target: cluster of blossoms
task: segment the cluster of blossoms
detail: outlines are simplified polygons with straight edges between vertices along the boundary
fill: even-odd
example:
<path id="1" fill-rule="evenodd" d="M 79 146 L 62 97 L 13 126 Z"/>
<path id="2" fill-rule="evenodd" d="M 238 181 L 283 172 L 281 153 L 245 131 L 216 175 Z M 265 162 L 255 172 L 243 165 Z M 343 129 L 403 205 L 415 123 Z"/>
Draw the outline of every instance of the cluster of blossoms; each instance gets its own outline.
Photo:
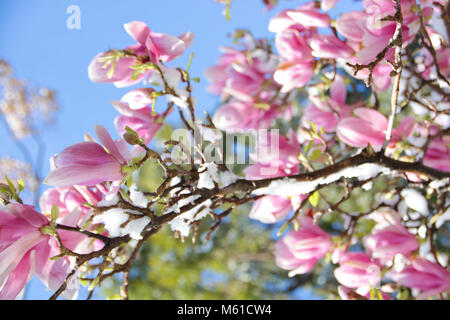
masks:
<path id="1" fill-rule="evenodd" d="M 213 119 L 217 127 L 231 132 L 270 127 L 279 128 L 275 119 L 288 120 L 299 113 L 294 102 L 305 94 L 309 103 L 302 111 L 298 126 L 289 124 L 286 135 L 271 133 L 269 139 L 277 139 L 278 150 L 271 150 L 266 143 L 255 146 L 265 155 L 244 170 L 247 179 L 263 179 L 296 175 L 300 172 L 321 168 L 324 163 L 330 165 L 356 148 L 370 147 L 376 152 L 381 150 L 392 157 L 409 161 L 419 161 L 428 166 L 446 172 L 450 171 L 448 76 L 449 51 L 448 37 L 442 29 L 446 2 L 409 1 L 405 0 L 397 2 L 401 7 L 401 18 L 398 18 L 396 0 L 363 1 L 363 10 L 345 13 L 333 20 L 328 12 L 338 1 L 314 1 L 295 8 L 281 11 L 269 22 L 269 31 L 276 33 L 275 46 L 279 57 L 268 47 L 265 70 L 273 69 L 270 74 L 261 72 L 260 60 L 244 59 L 253 55 L 258 42 L 245 34 L 245 50 L 226 48 L 217 65 L 209 69 L 206 75 L 212 82 L 209 90 L 227 100 L 216 112 Z M 371 234 L 362 239 L 365 252 L 349 250 L 356 239 L 351 235 L 345 245 L 315 224 L 323 213 L 316 209 L 299 215 L 311 194 L 299 193 L 294 191 L 287 197 L 282 190 L 256 199 L 249 216 L 263 223 L 275 223 L 284 220 L 294 211 L 288 222 L 294 222 L 296 229 L 289 232 L 276 243 L 275 250 L 276 262 L 282 268 L 290 270 L 289 276 L 311 272 L 321 258 L 338 265 L 334 274 L 340 284 L 339 293 L 342 298 L 371 297 L 371 288 L 379 287 L 382 280 L 390 279 L 397 285 L 385 284 L 380 294 L 383 299 L 391 299 L 389 294 L 403 286 L 419 291 L 418 300 L 449 291 L 450 272 L 444 267 L 448 262 L 448 257 L 441 256 L 442 262 L 428 255 L 434 262 L 422 257 L 427 249 L 419 245 L 417 230 L 405 226 L 411 209 L 424 215 L 431 213 L 414 203 L 427 202 L 422 194 L 414 190 L 415 200 L 408 196 L 411 189 L 399 193 L 390 205 L 381 198 L 377 209 L 364 215 L 376 224 Z M 381 105 L 380 98 L 391 88 L 396 48 L 393 43 L 398 33 L 398 24 L 402 36 L 398 47 L 405 48 L 403 73 L 398 90 L 398 99 L 403 106 L 410 105 L 412 112 L 399 114 L 395 127 L 391 127 L 390 139 L 386 142 L 389 120 L 385 113 L 390 110 Z M 252 88 L 257 84 L 264 90 L 270 89 L 272 99 L 263 101 L 267 104 L 261 111 L 261 90 Z M 358 95 L 359 79 L 371 87 L 371 97 Z M 425 81 L 432 80 L 436 84 L 430 87 L 430 98 L 419 97 Z M 361 216 L 343 212 L 349 228 Z M 422 182 L 421 177 L 411 171 L 404 176 L 411 182 Z M 404 205 L 401 214 L 389 208 L 399 202 Z M 411 52 L 407 47 L 421 43 L 420 49 Z M 448 217 L 448 200 L 443 200 L 445 204 L 442 213 Z M 337 205 L 330 205 L 328 211 L 342 211 Z M 278 64 L 274 70 L 272 62 L 277 60 Z"/>
<path id="2" fill-rule="evenodd" d="M 210 92 L 219 95 L 223 103 L 205 125 L 197 123 L 191 76 L 187 70 L 167 64 L 186 52 L 193 40 L 192 32 L 177 36 L 153 32 L 143 21 L 125 24 L 125 30 L 137 43 L 131 46 L 97 54 L 89 65 L 88 74 L 92 81 L 126 87 L 140 83 L 153 86 L 132 90 L 111 104 L 120 113 L 114 123 L 121 138 L 114 140 L 104 127 L 97 125 L 95 130 L 98 141 L 86 134 L 86 141 L 67 147 L 51 159 L 51 171 L 44 182 L 55 187 L 44 192 L 39 202 L 41 212 L 20 202 L 20 186 L 8 185 L 0 194 L 6 205 L 0 211 L 0 298 L 9 299 L 16 297 L 34 271 L 57 296 L 75 297 L 80 283 L 89 285 L 91 291 L 109 277 L 122 272 L 126 281 L 132 264 L 145 241 L 167 223 L 181 239 L 196 233 L 203 218 L 210 215 L 216 222 L 207 234 L 207 239 L 236 207 L 253 201 L 250 218 L 269 224 L 283 222 L 274 251 L 276 264 L 294 276 L 311 272 L 324 261 L 336 265 L 332 274 L 340 285 L 333 293 L 344 299 L 374 299 L 447 297 L 450 287 L 449 258 L 435 249 L 435 231 L 448 227 L 449 207 L 448 195 L 450 168 L 448 78 L 449 54 L 448 37 L 439 26 L 446 19 L 447 1 L 369 0 L 363 1 L 363 10 L 346 13 L 333 20 L 328 13 L 338 0 L 310 2 L 276 14 L 270 22 L 268 30 L 276 34 L 274 43 L 254 37 L 249 31 L 237 30 L 234 36 L 241 48 L 224 47 L 216 65 L 206 70 Z M 266 129 L 257 142 L 249 164 L 238 177 L 223 154 L 222 131 L 250 135 L 260 129 Z M 147 146 L 165 122 L 165 117 L 176 109 L 186 128 L 184 138 L 167 140 L 165 149 L 158 153 Z M 151 162 L 163 177 L 155 190 L 139 190 L 139 174 Z M 365 212 L 343 208 L 360 188 L 374 195 Z M 323 220 L 329 212 L 343 219 L 342 230 L 324 227 Z M 167 108 L 158 114 L 155 105 L 159 97 L 166 97 Z M 180 162 L 175 150 L 183 155 L 187 162 Z M 269 8 L 274 8 L 275 1 L 265 1 Z M 362 236 L 355 231 L 366 226 Z M 127 284 L 121 294 L 127 299 Z M 328 195 L 338 196 L 337 200 L 329 200 Z M 203 141 L 196 140 L 199 131 Z"/>

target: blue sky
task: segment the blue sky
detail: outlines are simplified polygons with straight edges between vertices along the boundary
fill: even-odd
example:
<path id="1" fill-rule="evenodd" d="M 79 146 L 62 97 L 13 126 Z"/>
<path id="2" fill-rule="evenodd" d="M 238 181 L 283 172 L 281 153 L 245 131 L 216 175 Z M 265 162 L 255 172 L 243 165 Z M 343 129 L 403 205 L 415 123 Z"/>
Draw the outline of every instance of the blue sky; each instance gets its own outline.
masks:
<path id="1" fill-rule="evenodd" d="M 87 68 L 90 61 L 99 52 L 114 48 L 121 48 L 133 44 L 134 40 L 124 31 L 123 24 L 135 20 L 145 21 L 153 31 L 177 35 L 191 30 L 195 35 L 194 42 L 185 55 L 172 63 L 185 67 L 190 53 L 194 51 L 195 57 L 190 69 L 192 76 L 200 76 L 201 82 L 193 89 L 198 102 L 197 114 L 201 115 L 203 110 L 213 111 L 218 104 L 218 97 L 206 93 L 207 82 L 203 75 L 204 70 L 214 64 L 219 55 L 218 46 L 232 44 L 227 34 L 238 28 L 251 29 L 257 37 L 274 37 L 267 29 L 269 19 L 281 9 L 295 7 L 307 1 L 282 0 L 275 10 L 265 13 L 261 0 L 235 0 L 231 8 L 232 19 L 228 22 L 221 13 L 224 6 L 211 0 L 131 0 L 125 1 L 91 0 L 1 0 L 0 5 L 0 58 L 7 60 L 15 70 L 15 75 L 21 79 L 26 79 L 35 85 L 47 87 L 57 91 L 61 109 L 58 113 L 56 125 L 47 129 L 43 135 L 46 146 L 45 160 L 67 146 L 83 140 L 84 133 L 93 133 L 95 124 L 101 124 L 117 137 L 113 125 L 113 120 L 117 113 L 110 104 L 109 100 L 118 100 L 131 88 L 119 89 L 110 84 L 95 84 L 88 79 Z M 0 128 L 0 157 L 6 155 L 20 159 L 21 154 L 14 144 L 10 141 L 4 128 Z M 66 21 L 69 16 L 65 10 L 71 5 L 78 5 L 81 10 L 81 29 L 70 30 L 66 26 Z M 47 299 L 51 294 L 39 281 L 33 280 L 28 288 L 26 299 Z M 341 0 L 336 11 L 348 10 L 348 5 L 355 6 L 354 0 Z M 49 172 L 49 164 L 46 160 L 43 170 L 44 176 Z M 168 120 L 176 124 L 176 116 Z"/>

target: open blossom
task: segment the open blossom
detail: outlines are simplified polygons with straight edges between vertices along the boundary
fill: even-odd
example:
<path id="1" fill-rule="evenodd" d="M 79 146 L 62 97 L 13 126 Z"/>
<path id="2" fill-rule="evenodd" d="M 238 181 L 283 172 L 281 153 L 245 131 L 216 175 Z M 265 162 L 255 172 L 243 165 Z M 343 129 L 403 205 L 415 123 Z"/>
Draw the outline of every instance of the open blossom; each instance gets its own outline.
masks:
<path id="1" fill-rule="evenodd" d="M 275 106 L 270 107 L 268 110 L 262 108 L 258 108 L 253 104 L 232 99 L 233 100 L 219 107 L 216 111 L 213 117 L 213 122 L 218 129 L 230 131 L 231 132 L 241 130 L 269 128 L 276 117 L 277 117 L 278 113 Z"/>
<path id="2" fill-rule="evenodd" d="M 98 54 L 91 62 L 88 69 L 89 78 L 94 82 L 112 82 L 118 87 L 123 87 L 132 85 L 144 79 L 146 75 L 144 71 L 134 81 L 131 77 L 135 70 L 130 67 L 147 62 L 159 63 L 159 61 L 168 62 L 182 55 L 187 48 L 191 45 L 193 38 L 193 34 L 188 32 L 178 37 L 151 31 L 144 22 L 134 21 L 124 25 L 125 30 L 133 39 L 137 41 L 137 44 L 125 48 L 124 50 L 133 54 L 118 57 L 118 60 L 113 62 L 105 67 L 105 59 L 115 53 L 111 51 Z M 112 75 L 107 75 L 111 67 L 115 67 Z"/>
<path id="3" fill-rule="evenodd" d="M 280 64 L 278 69 L 274 72 L 274 80 L 282 86 L 281 91 L 283 93 L 291 91 L 296 88 L 300 88 L 306 85 L 311 78 L 314 74 L 314 63 L 311 61 L 302 63 L 297 63 L 285 62 Z"/>
<path id="4" fill-rule="evenodd" d="M 291 231 L 277 242 L 275 246 L 275 254 L 276 264 L 283 269 L 290 270 L 289 275 L 291 277 L 297 274 L 303 274 L 312 270 L 318 261 L 320 259 L 324 257 L 327 252 L 331 249 L 331 236 L 321 229 L 319 226 L 315 225 L 312 218 L 308 216 L 302 216 L 298 219 L 299 225 L 298 231 Z"/>
<path id="5" fill-rule="evenodd" d="M 387 261 L 391 261 L 397 254 L 401 254 L 404 256 L 408 256 L 413 251 L 417 250 L 419 247 L 419 243 L 415 236 L 408 231 L 403 225 L 399 215 L 391 212 L 376 212 L 371 215 L 374 220 L 378 222 L 372 231 L 372 234 L 364 238 L 364 245 L 370 255 L 374 258 L 379 259 L 383 263 Z"/>
<path id="6" fill-rule="evenodd" d="M 126 144 L 123 140 L 113 141 L 109 134 L 103 126 L 96 126 L 96 134 L 103 146 L 95 142 L 81 142 L 67 148 L 52 158 L 52 170 L 45 180 L 46 184 L 57 186 L 61 186 L 82 185 L 89 186 L 109 181 L 120 181 L 123 177 L 122 166 L 132 159 Z"/>
<path id="7" fill-rule="evenodd" d="M 300 151 L 300 145 L 293 130 L 289 130 L 287 137 L 283 136 L 276 132 L 271 131 L 266 135 L 259 135 L 255 152 L 250 155 L 251 159 L 257 163 L 247 167 L 244 171 L 245 176 L 250 179 L 260 179 L 291 175 L 299 172 L 299 162 L 298 155 Z"/>
<path id="8" fill-rule="evenodd" d="M 412 259 L 409 265 L 399 272 L 391 272 L 390 277 L 396 282 L 407 287 L 420 290 L 421 292 L 417 297 L 418 300 L 428 298 L 450 290 L 450 272 L 436 263 L 430 261 L 421 257 L 417 257 Z"/>
<path id="9" fill-rule="evenodd" d="M 337 76 L 330 87 L 330 98 L 325 101 L 317 95 L 310 95 L 309 100 L 313 103 L 306 107 L 302 119 L 303 125 L 308 128 L 310 127 L 310 122 L 312 122 L 319 128 L 323 128 L 325 132 L 335 132 L 339 120 L 349 116 L 352 108 L 346 104 L 346 100 L 347 92 L 345 84 L 341 76 Z"/>
<path id="10" fill-rule="evenodd" d="M 273 54 L 269 54 L 266 50 L 259 48 L 254 48 L 254 44 L 247 42 L 243 51 L 228 47 L 221 47 L 223 54 L 218 60 L 217 64 L 209 68 L 205 71 L 205 75 L 211 83 L 208 88 L 208 91 L 215 94 L 220 94 L 225 97 L 231 96 L 242 101 L 249 102 L 253 101 L 253 95 L 257 94 L 264 83 L 269 80 L 266 74 L 271 74 L 276 67 L 278 61 Z"/>
<path id="11" fill-rule="evenodd" d="M 384 142 L 388 125 L 388 119 L 382 114 L 376 110 L 368 108 L 358 108 L 352 111 L 358 117 L 348 117 L 343 119 L 338 123 L 337 134 L 340 140 L 349 145 L 357 148 L 366 147 L 369 142 L 374 149 L 379 149 Z M 414 118 L 406 116 L 399 125 L 398 128 L 393 130 L 392 138 L 389 146 L 394 146 L 396 141 L 401 141 L 403 137 L 407 138 L 413 131 L 415 124 Z"/>
<path id="12" fill-rule="evenodd" d="M 102 193 L 98 190 L 94 190 L 84 186 L 71 186 L 69 187 L 63 187 L 51 188 L 44 191 L 39 201 L 40 210 L 45 214 L 50 214 L 53 205 L 57 205 L 59 209 L 59 217 L 64 217 L 74 210 L 79 209 L 85 215 L 90 209 L 82 205 L 84 203 L 88 203 L 95 206 L 102 198 Z"/>
<path id="13" fill-rule="evenodd" d="M 373 61 L 380 52 L 386 48 L 396 29 L 396 23 L 393 21 L 384 20 L 388 16 L 394 15 L 396 10 L 394 2 L 390 0 L 368 0 L 363 2 L 364 10 L 349 12 L 338 17 L 335 23 L 336 30 L 347 39 L 347 44 L 355 50 L 355 55 L 346 61 L 352 64 L 367 64 Z M 401 3 L 403 22 L 402 37 L 403 43 L 407 43 L 413 40 L 417 33 L 420 27 L 419 18 L 413 9 L 416 1 L 408 0 L 402 0 Z M 392 69 L 385 61 L 392 60 L 394 49 L 390 48 L 383 59 L 375 68 L 373 72 L 373 88 L 377 91 L 382 91 L 388 89 L 390 82 L 390 76 L 389 74 Z M 343 64 L 344 68 L 357 78 L 366 80 L 369 74 L 368 70 L 361 70 L 355 76 L 349 67 Z M 428 13 L 428 9 L 424 8 L 424 16 Z"/>
<path id="14" fill-rule="evenodd" d="M 112 101 L 113 106 L 122 114 L 117 116 L 114 121 L 116 129 L 122 137 L 126 131 L 126 127 L 129 127 L 137 133 L 139 137 L 143 139 L 146 145 L 150 142 L 156 133 L 161 127 L 163 122 L 161 120 L 159 115 L 153 115 L 151 108 L 147 107 L 136 110 L 133 109 L 126 103 L 118 101 Z"/>
<path id="15" fill-rule="evenodd" d="M 361 252 L 346 252 L 339 257 L 339 267 L 335 269 L 334 274 L 338 282 L 349 288 L 357 288 L 369 286 L 376 286 L 380 281 L 380 267 L 378 264 L 371 260 L 369 256 Z"/>
<path id="16" fill-rule="evenodd" d="M 42 228 L 49 224 L 48 219 L 43 215 L 35 211 L 33 207 L 27 205 L 17 204 L 9 204 L 0 211 L 0 224 L 1 228 L 0 243 L 0 299 L 13 299 L 18 295 L 25 285 L 35 272 L 42 282 L 53 291 L 56 291 L 63 282 L 70 271 L 69 264 L 65 257 L 53 261 L 49 259 L 59 254 L 59 247 L 56 239 L 42 232 Z M 69 281 L 68 286 L 64 293 L 65 298 L 76 298 L 78 287 L 74 281 Z"/>
<path id="17" fill-rule="evenodd" d="M 299 173 L 299 164 L 298 155 L 300 151 L 300 145 L 293 131 L 289 131 L 288 135 L 285 137 L 275 132 L 270 132 L 267 135 L 258 137 L 258 143 L 256 147 L 256 153 L 251 156 L 253 160 L 258 162 L 247 167 L 244 171 L 246 178 L 251 179 L 261 179 L 273 177 L 286 176 Z M 281 220 L 300 205 L 301 201 L 305 199 L 305 195 L 300 194 L 291 198 L 276 196 L 265 196 L 255 201 L 249 216 L 264 223 L 274 223 Z"/>

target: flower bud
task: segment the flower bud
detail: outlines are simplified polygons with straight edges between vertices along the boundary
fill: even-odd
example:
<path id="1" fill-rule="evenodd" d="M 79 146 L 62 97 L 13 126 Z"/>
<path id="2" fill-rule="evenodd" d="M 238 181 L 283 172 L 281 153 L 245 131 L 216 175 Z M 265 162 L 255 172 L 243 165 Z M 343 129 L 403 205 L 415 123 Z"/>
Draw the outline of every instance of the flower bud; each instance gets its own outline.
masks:
<path id="1" fill-rule="evenodd" d="M 139 143 L 139 137 L 135 134 L 129 132 L 125 132 L 123 135 L 124 140 L 129 144 L 132 145 L 138 145 Z"/>

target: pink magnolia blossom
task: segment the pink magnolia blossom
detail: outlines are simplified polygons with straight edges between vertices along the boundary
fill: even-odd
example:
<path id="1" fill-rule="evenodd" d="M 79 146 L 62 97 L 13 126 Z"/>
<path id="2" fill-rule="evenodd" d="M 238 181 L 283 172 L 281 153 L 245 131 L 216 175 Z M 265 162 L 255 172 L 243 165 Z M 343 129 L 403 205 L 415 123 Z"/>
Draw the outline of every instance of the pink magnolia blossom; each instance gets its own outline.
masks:
<path id="1" fill-rule="evenodd" d="M 321 9 L 325 11 L 327 11 L 333 8 L 339 0 L 322 0 L 321 3 Z"/>
<path id="2" fill-rule="evenodd" d="M 280 64 L 278 68 L 275 72 L 273 76 L 274 80 L 280 85 L 282 86 L 281 91 L 282 93 L 289 92 L 296 88 L 300 88 L 306 85 L 311 78 L 313 77 L 314 73 L 314 64 L 311 60 L 310 62 L 295 63 L 289 62 L 285 62 Z"/>
<path id="3" fill-rule="evenodd" d="M 370 259 L 370 257 L 364 253 L 360 252 L 347 252 L 339 257 L 339 267 L 335 269 L 334 274 L 338 282 L 347 287 L 352 288 L 358 288 L 368 286 L 376 286 L 380 281 L 380 265 Z"/>
<path id="4" fill-rule="evenodd" d="M 365 28 L 364 30 L 363 22 L 366 17 L 365 12 L 361 11 L 354 11 L 346 13 L 339 16 L 336 20 L 335 24 L 336 30 L 346 38 L 353 41 L 361 42 L 364 34 Z"/>
<path id="5" fill-rule="evenodd" d="M 327 252 L 331 249 L 331 236 L 321 229 L 319 226 L 315 225 L 311 217 L 306 216 L 302 216 L 298 219 L 299 225 L 299 231 L 294 230 L 287 233 L 287 235 L 280 239 L 275 246 L 275 254 L 276 264 L 283 269 L 290 270 L 289 275 L 291 277 L 297 274 L 303 274 L 312 270 L 318 261 L 320 259 L 324 257 Z"/>
<path id="6" fill-rule="evenodd" d="M 122 166 L 127 164 L 131 157 L 124 140 L 113 141 L 109 134 L 103 126 L 96 126 L 96 134 L 103 146 L 95 142 L 81 142 L 67 148 L 52 158 L 52 170 L 45 180 L 46 184 L 57 186 L 61 186 L 82 185 L 89 186 L 109 181 L 120 181 L 123 177 Z"/>
<path id="7" fill-rule="evenodd" d="M 450 171 L 450 137 L 447 136 L 439 139 L 434 139 L 430 144 L 424 157 L 423 162 L 426 165 L 436 169 L 446 171 Z"/>
<path id="8" fill-rule="evenodd" d="M 295 135 L 294 131 L 290 130 L 287 136 L 285 137 L 276 132 L 271 131 L 266 135 L 258 137 L 256 152 L 250 155 L 251 159 L 257 163 L 247 167 L 244 171 L 246 178 L 253 179 L 260 179 L 291 175 L 299 172 L 299 162 L 298 155 L 300 152 L 300 145 Z"/>
<path id="9" fill-rule="evenodd" d="M 410 265 L 409 265 L 399 272 L 391 272 L 390 275 L 393 281 L 410 288 L 418 289 L 422 291 L 417 297 L 418 300 L 428 298 L 450 290 L 450 272 L 436 263 L 430 261 L 421 257 L 417 257 L 411 260 Z"/>
<path id="10" fill-rule="evenodd" d="M 372 234 L 364 238 L 364 245 L 368 253 L 374 258 L 379 259 L 383 263 L 390 261 L 398 254 L 401 254 L 407 256 L 413 251 L 417 250 L 419 247 L 419 243 L 415 236 L 408 231 L 403 225 L 400 216 L 391 212 L 376 212 L 371 215 L 374 220 L 378 222 L 372 231 Z"/>
<path id="11" fill-rule="evenodd" d="M 258 129 L 269 128 L 276 117 L 277 117 L 278 113 L 275 106 L 271 106 L 269 110 L 258 108 L 254 105 L 250 103 L 233 100 L 219 107 L 216 111 L 213 117 L 213 121 L 216 127 L 222 130 L 226 130 L 230 132 L 242 130 Z"/>
<path id="12" fill-rule="evenodd" d="M 328 35 L 318 34 L 313 36 L 308 39 L 308 43 L 312 50 L 312 54 L 314 57 L 332 59 L 343 58 L 347 58 L 351 57 L 353 53 L 353 49 L 345 43 L 333 35 Z"/>
<path id="13" fill-rule="evenodd" d="M 338 122 L 337 135 L 341 141 L 351 146 L 359 148 L 366 147 L 369 142 L 374 149 L 380 149 L 385 139 L 386 132 L 388 125 L 388 119 L 382 114 L 376 110 L 368 108 L 358 108 L 352 111 L 358 117 L 347 117 Z M 408 116 L 403 119 L 398 128 L 393 130 L 393 134 L 389 146 L 393 147 L 397 141 L 401 141 L 403 137 L 408 137 L 413 131 L 415 124 L 414 118 Z"/>
<path id="14" fill-rule="evenodd" d="M 151 62 L 158 63 L 159 61 L 168 62 L 182 55 L 187 48 L 191 45 L 193 38 L 193 34 L 188 32 L 178 37 L 151 31 L 144 22 L 134 21 L 124 25 L 125 30 L 133 39 L 137 41 L 137 44 L 125 48 L 125 51 L 132 52 L 133 56 L 123 56 L 119 57 L 115 64 L 114 72 L 110 78 L 108 75 L 109 70 L 113 65 L 111 64 L 105 68 L 105 62 L 100 60 L 113 53 L 112 51 L 98 54 L 91 62 L 88 69 L 89 78 L 94 82 L 112 82 L 118 87 L 123 87 L 132 85 L 144 79 L 145 77 L 145 72 L 141 74 L 135 80 L 131 80 L 131 76 L 135 70 L 130 67 L 145 62 Z"/>
<path id="15" fill-rule="evenodd" d="M 40 210 L 45 214 L 50 214 L 53 205 L 57 205 L 59 209 L 59 216 L 64 217 L 74 210 L 79 208 L 84 215 L 89 211 L 89 208 L 82 205 L 83 202 L 88 203 L 95 206 L 102 198 L 102 193 L 98 190 L 93 190 L 84 186 L 71 186 L 69 187 L 65 187 L 51 188 L 44 191 L 40 198 L 39 202 Z"/>
<path id="16" fill-rule="evenodd" d="M 363 2 L 364 11 L 355 11 L 344 14 L 337 19 L 335 25 L 337 31 L 348 39 L 347 44 L 356 51 L 353 57 L 347 57 L 349 63 L 354 64 L 367 64 L 373 61 L 380 52 L 386 48 L 395 31 L 396 27 L 395 22 L 384 20 L 387 16 L 395 14 L 395 7 L 393 2 L 389 0 L 367 0 Z M 403 20 L 402 39 L 405 44 L 412 41 L 416 35 L 420 27 L 419 18 L 412 8 L 416 1 L 408 0 L 401 0 Z M 385 61 L 393 59 L 394 49 L 389 49 L 384 58 L 375 69 L 373 73 L 373 86 L 376 91 L 384 91 L 390 86 L 390 76 L 389 74 L 392 69 Z M 358 72 L 355 76 L 356 78 L 366 80 L 369 74 L 368 70 L 365 69 Z M 349 66 L 344 67 L 353 75 L 353 70 L 350 71 Z"/>
<path id="17" fill-rule="evenodd" d="M 112 101 L 113 106 L 122 114 L 114 119 L 116 120 L 114 121 L 116 129 L 122 137 L 126 131 L 126 127 L 128 127 L 135 131 L 138 135 L 138 136 L 144 140 L 145 144 L 149 143 L 157 132 L 161 127 L 163 122 L 161 120 L 159 115 L 153 115 L 151 108 L 147 107 L 136 110 L 132 109 L 127 103 L 116 101 Z"/>
<path id="18" fill-rule="evenodd" d="M 351 107 L 346 104 L 346 100 L 347 92 L 345 84 L 341 76 L 337 76 L 330 87 L 330 97 L 327 101 L 323 101 L 319 96 L 310 96 L 310 100 L 312 104 L 305 108 L 304 114 L 302 120 L 303 125 L 308 128 L 310 127 L 310 122 L 312 122 L 319 128 L 323 128 L 325 132 L 335 132 L 339 119 L 350 116 Z"/>
<path id="19" fill-rule="evenodd" d="M 68 260 L 65 258 L 61 258 L 55 261 L 50 260 L 50 258 L 59 254 L 59 247 L 55 239 L 49 235 L 42 232 L 41 229 L 49 224 L 48 219 L 43 215 L 35 211 L 33 207 L 27 205 L 15 204 L 9 204 L 0 211 L 0 223 L 1 227 L 0 240 L 0 299 L 13 299 L 18 295 L 25 285 L 35 272 L 42 282 L 53 291 L 56 291 L 63 282 L 70 271 Z M 78 287 L 76 283 L 70 281 L 68 287 L 63 294 L 67 298 L 76 298 Z"/>
<path id="20" fill-rule="evenodd" d="M 253 219 L 257 220 L 263 223 L 275 223 L 284 219 L 287 215 L 298 207 L 298 205 L 307 197 L 304 195 L 300 195 L 291 199 L 280 196 L 273 195 L 275 196 L 265 196 L 255 201 L 250 212 L 249 217 Z"/>
<path id="21" fill-rule="evenodd" d="M 142 109 L 152 104 L 153 103 L 153 99 L 151 98 L 151 94 L 155 90 L 151 88 L 139 88 L 141 89 L 136 89 L 129 92 L 122 97 L 121 101 L 128 104 L 131 109 L 135 110 Z"/>
<path id="22" fill-rule="evenodd" d="M 311 54 L 311 49 L 308 44 L 307 38 L 296 29 L 287 29 L 277 34 L 275 40 L 276 47 L 281 57 L 284 61 L 292 62 L 295 61 L 300 62 L 304 62 L 313 60 L 313 56 Z"/>
<path id="23" fill-rule="evenodd" d="M 225 96 L 232 96 L 242 101 L 252 102 L 252 96 L 259 92 L 262 84 L 268 80 L 266 76 L 273 73 L 278 62 L 274 55 L 270 55 L 264 50 L 258 48 L 254 48 L 254 44 L 246 41 L 244 50 L 239 50 L 228 47 L 222 47 L 222 55 L 218 60 L 216 65 L 209 68 L 205 71 L 205 75 L 211 83 L 208 88 L 208 91 L 215 94 L 221 94 Z"/>

